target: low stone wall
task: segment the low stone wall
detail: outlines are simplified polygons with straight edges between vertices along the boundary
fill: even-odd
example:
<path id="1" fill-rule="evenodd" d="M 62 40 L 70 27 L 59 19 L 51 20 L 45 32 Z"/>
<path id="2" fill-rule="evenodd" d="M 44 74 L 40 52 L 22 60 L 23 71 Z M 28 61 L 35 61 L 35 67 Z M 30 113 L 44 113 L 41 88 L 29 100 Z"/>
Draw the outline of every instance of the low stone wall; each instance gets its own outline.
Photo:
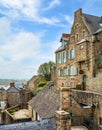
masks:
<path id="1" fill-rule="evenodd" d="M 71 94 L 73 98 L 77 101 L 79 101 L 77 102 L 82 104 L 89 105 L 95 103 L 99 103 L 102 99 L 102 94 L 96 92 L 88 91 L 75 90 L 71 90 Z"/>

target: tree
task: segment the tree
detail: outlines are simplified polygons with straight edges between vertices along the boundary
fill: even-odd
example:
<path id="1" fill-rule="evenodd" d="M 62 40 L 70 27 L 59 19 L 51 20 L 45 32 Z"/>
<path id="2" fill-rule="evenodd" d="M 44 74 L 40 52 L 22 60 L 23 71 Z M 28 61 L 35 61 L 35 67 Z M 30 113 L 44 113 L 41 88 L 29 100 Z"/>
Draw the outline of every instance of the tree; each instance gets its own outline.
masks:
<path id="1" fill-rule="evenodd" d="M 44 77 L 44 78 L 46 81 L 50 81 L 51 79 L 51 70 L 54 64 L 54 62 L 50 61 L 48 62 L 46 62 L 40 65 L 38 69 L 38 75 Z"/>

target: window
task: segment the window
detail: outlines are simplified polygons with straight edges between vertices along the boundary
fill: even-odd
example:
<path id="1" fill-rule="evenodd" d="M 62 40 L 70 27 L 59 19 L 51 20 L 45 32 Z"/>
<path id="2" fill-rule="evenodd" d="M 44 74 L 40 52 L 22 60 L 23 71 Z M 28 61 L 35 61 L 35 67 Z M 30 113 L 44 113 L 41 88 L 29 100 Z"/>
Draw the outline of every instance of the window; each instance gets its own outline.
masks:
<path id="1" fill-rule="evenodd" d="M 66 61 L 66 52 L 63 52 L 63 63 L 67 62 Z"/>
<path id="2" fill-rule="evenodd" d="M 78 70 L 75 66 L 71 66 L 70 69 L 70 75 L 77 75 L 78 74 Z"/>
<path id="3" fill-rule="evenodd" d="M 76 49 L 75 48 L 71 50 L 68 50 L 68 61 L 70 59 L 74 59 L 76 56 Z"/>
<path id="4" fill-rule="evenodd" d="M 57 55 L 57 63 L 61 63 L 61 53 L 60 53 L 58 54 Z"/>
<path id="5" fill-rule="evenodd" d="M 56 63 L 61 64 L 66 62 L 66 51 L 62 52 L 61 52 L 56 55 Z"/>
<path id="6" fill-rule="evenodd" d="M 69 73 L 69 68 L 66 68 L 66 74 L 68 77 Z"/>
<path id="7" fill-rule="evenodd" d="M 67 42 L 64 40 L 62 42 L 62 46 L 65 47 Z"/>
<path id="8" fill-rule="evenodd" d="M 71 49 L 71 57 L 73 60 L 76 56 L 76 50 L 75 47 L 72 51 Z"/>
<path id="9" fill-rule="evenodd" d="M 68 68 L 64 68 L 59 71 L 59 76 L 65 76 L 69 75 L 69 69 Z"/>

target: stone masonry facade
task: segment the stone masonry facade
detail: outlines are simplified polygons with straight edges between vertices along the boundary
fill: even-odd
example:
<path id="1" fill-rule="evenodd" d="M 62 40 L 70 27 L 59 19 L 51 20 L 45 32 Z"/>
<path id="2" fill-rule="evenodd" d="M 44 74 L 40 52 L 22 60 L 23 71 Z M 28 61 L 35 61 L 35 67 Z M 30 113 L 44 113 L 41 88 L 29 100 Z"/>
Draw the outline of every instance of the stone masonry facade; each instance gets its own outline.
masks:
<path id="1" fill-rule="evenodd" d="M 92 78 L 96 77 L 98 73 L 102 67 L 101 65 L 102 61 L 102 31 L 101 27 L 99 23 L 102 20 L 101 17 L 85 14 L 82 11 L 82 9 L 78 9 L 74 14 L 74 21 L 71 29 L 71 33 L 69 34 L 62 34 L 61 41 L 61 46 L 57 49 L 55 53 L 56 55 L 56 85 L 57 87 L 66 86 L 74 87 L 81 86 L 79 87 L 83 90 L 89 90 L 90 88 L 89 84 L 86 82 L 89 81 L 91 77 Z M 97 88 L 98 87 L 94 88 L 97 89 Z"/>
<path id="2" fill-rule="evenodd" d="M 56 57 L 56 68 L 55 70 L 56 72 L 54 76 L 56 80 L 55 84 L 60 91 L 60 111 L 56 111 L 58 115 L 55 114 L 57 129 L 60 130 L 62 129 L 71 130 L 71 126 L 85 125 L 88 129 L 97 130 L 102 130 L 102 17 L 95 16 L 82 13 L 82 9 L 78 9 L 74 14 L 74 21 L 71 29 L 71 33 L 69 34 L 62 34 L 60 42 L 61 42 L 61 46 L 57 49 L 55 53 Z M 62 118 L 65 120 L 62 120 L 61 116 L 65 116 Z M 62 114 L 65 113 L 65 115 Z"/>

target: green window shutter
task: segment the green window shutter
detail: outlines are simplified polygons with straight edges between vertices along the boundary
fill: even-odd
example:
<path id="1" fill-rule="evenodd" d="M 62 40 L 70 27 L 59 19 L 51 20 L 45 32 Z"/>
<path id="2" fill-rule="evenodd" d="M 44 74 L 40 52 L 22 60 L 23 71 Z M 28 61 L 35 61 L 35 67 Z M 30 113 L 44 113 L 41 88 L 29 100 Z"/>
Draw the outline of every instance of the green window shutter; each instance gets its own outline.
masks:
<path id="1" fill-rule="evenodd" d="M 78 75 L 78 68 L 75 68 L 75 75 Z"/>
<path id="2" fill-rule="evenodd" d="M 61 52 L 59 55 L 59 63 L 61 63 Z"/>
<path id="3" fill-rule="evenodd" d="M 66 73 L 67 77 L 69 74 L 69 70 L 70 69 L 66 68 Z"/>
<path id="4" fill-rule="evenodd" d="M 60 71 L 60 76 L 63 76 L 64 74 L 64 72 L 62 68 Z"/>
<path id="5" fill-rule="evenodd" d="M 66 61 L 66 52 L 63 52 L 62 55 L 63 55 L 63 59 L 62 60 L 64 64 Z"/>
<path id="6" fill-rule="evenodd" d="M 73 60 L 74 56 L 74 50 L 71 50 L 71 57 Z"/>
<path id="7" fill-rule="evenodd" d="M 64 52 L 64 56 L 65 54 L 64 59 L 64 64 L 66 61 L 66 52 Z"/>
<path id="8" fill-rule="evenodd" d="M 76 49 L 74 47 L 74 59 L 76 56 Z"/>
<path id="9" fill-rule="evenodd" d="M 62 76 L 64 76 L 64 69 L 62 69 Z"/>
<path id="10" fill-rule="evenodd" d="M 76 57 L 76 52 L 75 48 L 71 51 L 72 59 Z"/>
<path id="11" fill-rule="evenodd" d="M 61 63 L 63 63 L 63 53 L 61 53 Z"/>
<path id="12" fill-rule="evenodd" d="M 68 50 L 68 59 L 72 58 L 70 56 L 70 50 Z"/>

